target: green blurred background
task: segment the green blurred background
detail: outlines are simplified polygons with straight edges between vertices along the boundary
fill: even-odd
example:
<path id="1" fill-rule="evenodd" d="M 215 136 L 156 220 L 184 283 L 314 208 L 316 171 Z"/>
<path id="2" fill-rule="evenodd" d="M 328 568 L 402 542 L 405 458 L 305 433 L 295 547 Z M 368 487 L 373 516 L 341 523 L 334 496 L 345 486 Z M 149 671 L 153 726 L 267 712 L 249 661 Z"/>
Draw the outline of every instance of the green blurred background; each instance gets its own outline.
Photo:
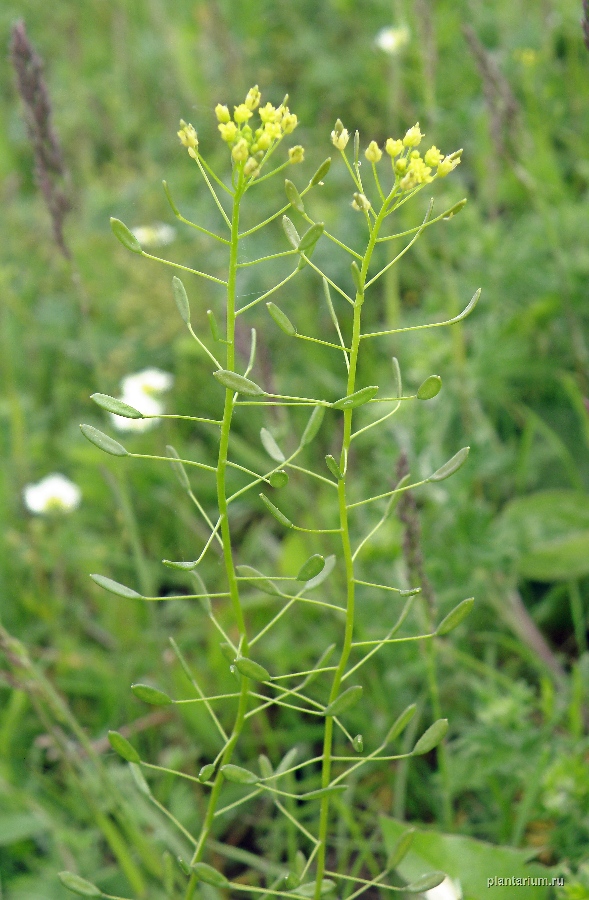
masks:
<path id="1" fill-rule="evenodd" d="M 195 124 L 204 155 L 219 169 L 228 165 L 212 113 L 215 103 L 237 104 L 256 82 L 265 99 L 278 104 L 286 92 L 301 123 L 294 137 L 306 147 L 306 162 L 291 175 L 301 188 L 331 150 L 329 135 L 337 116 L 366 143 L 399 136 L 419 119 L 427 140 L 448 152 L 464 147 L 462 166 L 433 191 L 438 212 L 465 196 L 470 201 L 458 217 L 429 230 L 372 296 L 366 319 L 375 328 L 437 320 L 457 314 L 480 285 L 484 292 L 474 315 L 458 326 L 373 343 L 364 363 L 364 384 L 391 382 L 391 355 L 398 356 L 408 390 L 432 373 L 441 374 L 445 388 L 432 403 L 407 409 L 358 445 L 359 496 L 393 483 L 398 452 L 407 452 L 413 474 L 424 477 L 466 443 L 472 447 L 469 463 L 455 478 L 417 496 L 427 568 L 441 617 L 465 596 L 477 597 L 477 611 L 440 652 L 441 705 L 451 721 L 449 751 L 455 830 L 499 843 L 535 847 L 546 864 L 580 865 L 589 840 L 587 608 L 589 604 L 589 378 L 588 321 L 589 51 L 583 42 L 581 5 L 573 0 L 478 3 L 455 0 L 240 2 L 57 0 L 52 4 L 6 2 L 0 11 L 0 43 L 7 49 L 11 27 L 21 16 L 45 64 L 55 123 L 69 172 L 74 206 L 64 228 L 73 263 L 60 256 L 33 173 L 34 161 L 7 53 L 0 67 L 1 92 L 0 399 L 0 618 L 5 629 L 0 664 L 0 895 L 13 900 L 64 897 L 54 872 L 72 867 L 115 892 L 130 890 L 114 859 L 99 815 L 113 816 L 101 788 L 101 765 L 125 796 L 133 794 L 124 771 L 103 743 L 106 730 L 146 715 L 126 686 L 149 677 L 178 693 L 188 691 L 165 641 L 173 634 L 212 689 L 226 680 L 225 663 L 197 608 L 177 602 L 147 608 L 103 593 L 88 580 L 88 572 L 102 572 L 149 594 L 189 591 L 188 582 L 161 566 L 160 559 L 194 559 L 206 534 L 166 465 L 111 460 L 82 439 L 79 421 L 115 432 L 88 396 L 96 390 L 117 396 L 121 378 L 152 365 L 174 375 L 168 411 L 211 416 L 218 400 L 204 358 L 184 330 L 172 301 L 170 270 L 128 254 L 112 237 L 107 218 L 117 215 L 132 228 L 170 222 L 175 239 L 159 252 L 176 262 L 223 273 L 218 248 L 175 222 L 160 184 L 165 177 L 185 216 L 216 228 L 215 211 L 175 135 L 180 117 Z M 258 376 L 295 392 L 336 393 L 342 377 L 329 354 L 293 347 L 258 309 L 246 322 L 260 331 Z M 380 812 L 440 823 L 439 782 L 430 759 L 411 765 L 405 780 L 374 772 L 357 789 L 367 822 Z M 205 719 L 193 712 L 140 723 L 137 742 L 151 759 L 197 771 L 213 751 Z M 379 662 L 356 731 L 384 728 L 391 709 L 422 696 L 425 664 L 414 650 L 399 650 Z M 296 536 L 282 540 L 252 499 L 237 510 L 236 540 L 242 559 L 289 573 L 318 547 Z M 23 505 L 22 489 L 52 472 L 62 472 L 82 488 L 82 504 L 68 516 L 32 516 Z M 334 164 L 312 212 L 348 242 L 360 237 L 344 167 Z M 324 337 L 331 327 L 316 279 L 306 271 L 276 298 L 302 331 Z M 130 450 L 158 455 L 168 442 L 201 460 L 215 452 L 210 430 L 166 422 L 148 433 L 124 436 Z M 373 581 L 407 582 L 402 522 L 391 519 L 367 557 Z M 276 637 L 272 651 L 286 668 L 295 652 L 305 661 L 316 657 L 338 627 L 312 619 Z M 301 422 L 282 414 L 268 421 L 254 415 L 239 427 L 236 447 L 243 465 L 264 464 L 258 429 L 266 423 L 284 443 Z M 200 802 L 185 785 L 162 779 L 157 792 L 189 826 L 198 820 Z M 196 326 L 203 332 L 208 308 L 222 310 L 222 295 L 214 284 L 186 280 Z M 182 849 L 164 821 L 140 803 L 134 813 L 160 851 Z M 318 734 L 283 715 L 272 738 L 277 752 L 296 737 L 312 746 Z M 399 213 L 399 231 L 421 222 L 428 202 L 425 193 Z M 252 255 L 286 248 L 278 224 L 251 244 Z M 386 613 L 381 601 L 367 596 L 360 610 L 360 632 Z M 242 294 L 260 292 L 283 269 L 243 277 Z M 283 507 L 301 522 L 312 513 L 300 491 L 289 493 Z M 383 28 L 402 28 L 400 46 L 390 53 L 375 40 Z M 331 275 L 341 271 L 341 258 L 320 244 L 316 256 Z M 242 820 L 226 825 L 234 844 L 255 847 Z M 96 743 L 99 760 L 82 750 L 73 717 Z M 25 642 L 32 668 L 19 659 L 8 633 Z M 260 207 L 272 213 L 278 204 L 271 189 L 261 191 Z M 133 851 L 149 884 L 149 851 Z M 213 485 L 202 481 L 200 498 L 213 503 Z M 332 452 L 335 435 L 324 434 L 320 452 Z M 424 698 L 422 724 L 432 715 Z M 314 495 L 328 512 L 330 498 Z M 205 572 L 214 581 L 216 561 Z"/>

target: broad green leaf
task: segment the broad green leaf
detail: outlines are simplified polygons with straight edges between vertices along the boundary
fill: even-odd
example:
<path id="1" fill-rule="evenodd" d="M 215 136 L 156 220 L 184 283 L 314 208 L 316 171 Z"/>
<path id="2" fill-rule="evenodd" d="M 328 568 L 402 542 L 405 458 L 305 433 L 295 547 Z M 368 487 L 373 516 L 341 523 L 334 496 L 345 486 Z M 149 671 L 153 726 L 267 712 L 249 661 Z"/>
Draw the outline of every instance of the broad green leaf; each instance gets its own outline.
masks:
<path id="1" fill-rule="evenodd" d="M 289 336 L 295 336 L 297 333 L 296 328 L 282 309 L 272 302 L 267 302 L 266 306 L 271 317 L 282 331 Z"/>
<path id="2" fill-rule="evenodd" d="M 324 712 L 324 716 L 337 716 L 358 702 L 362 696 L 363 690 L 362 685 L 355 685 L 348 688 L 338 697 L 327 706 Z"/>
<path id="3" fill-rule="evenodd" d="M 319 184 L 328 172 L 330 168 L 331 164 L 331 158 L 327 158 L 319 167 L 315 173 L 312 177 L 310 183 L 313 186 Z"/>
<path id="4" fill-rule="evenodd" d="M 325 566 L 325 558 L 319 554 L 314 554 L 303 564 L 296 577 L 297 581 L 307 582 L 314 578 L 322 572 Z"/>
<path id="5" fill-rule="evenodd" d="M 229 883 L 228 879 L 221 873 L 213 867 L 203 862 L 198 862 L 191 866 L 192 871 L 198 880 L 202 881 L 215 887 L 226 887 Z"/>
<path id="6" fill-rule="evenodd" d="M 259 782 L 259 777 L 254 773 L 243 767 L 231 764 L 222 765 L 220 770 L 228 781 L 239 784 L 254 784 Z"/>
<path id="7" fill-rule="evenodd" d="M 460 624 L 470 613 L 474 605 L 474 598 L 469 598 L 464 600 L 460 603 L 441 621 L 436 630 L 436 634 L 439 636 L 447 634 Z"/>
<path id="8" fill-rule="evenodd" d="M 147 684 L 136 683 L 131 685 L 131 689 L 134 695 L 139 699 L 148 704 L 158 706 L 170 705 L 173 701 L 166 693 Z"/>
<path id="9" fill-rule="evenodd" d="M 179 312 L 182 319 L 186 325 L 190 325 L 190 307 L 186 291 L 182 281 L 177 276 L 173 276 L 172 280 L 173 292 L 174 298 Z"/>
<path id="10" fill-rule="evenodd" d="M 236 573 L 254 587 L 267 594 L 280 597 L 281 593 L 275 584 L 266 576 L 265 576 L 256 569 L 248 565 L 238 565 L 236 568 Z"/>
<path id="11" fill-rule="evenodd" d="M 303 202 L 298 190 L 294 184 L 289 180 L 285 178 L 285 192 L 289 202 L 299 213 L 304 214 L 305 210 Z"/>
<path id="12" fill-rule="evenodd" d="M 261 665 L 249 658 L 245 657 L 239 657 L 234 660 L 234 664 L 239 672 L 245 677 L 257 681 L 263 682 L 271 680 L 270 673 Z"/>
<path id="13" fill-rule="evenodd" d="M 110 222 L 111 228 L 114 234 L 117 238 L 126 248 L 132 252 L 139 254 L 143 253 L 141 246 L 137 238 L 123 222 L 117 218 L 111 217 Z"/>
<path id="14" fill-rule="evenodd" d="M 305 446 L 313 440 L 317 434 L 321 426 L 325 412 L 325 407 L 317 405 L 314 409 L 309 419 L 301 437 L 300 446 Z"/>
<path id="15" fill-rule="evenodd" d="M 239 374 L 229 370 L 220 369 L 213 373 L 214 377 L 226 388 L 230 390 L 252 396 L 259 396 L 265 393 L 261 387 L 249 379 Z"/>
<path id="16" fill-rule="evenodd" d="M 62 884 L 69 890 L 78 895 L 86 896 L 103 897 L 103 892 L 97 886 L 75 874 L 68 871 L 62 871 L 57 874 Z"/>
<path id="17" fill-rule="evenodd" d="M 292 528 L 294 524 L 269 500 L 262 492 L 259 495 L 266 508 L 277 521 L 285 527 Z"/>
<path id="18" fill-rule="evenodd" d="M 126 738 L 118 732 L 112 730 L 108 732 L 108 739 L 111 746 L 116 753 L 128 762 L 139 763 L 141 762 L 138 752 Z"/>
<path id="19" fill-rule="evenodd" d="M 342 398 L 331 404 L 332 408 L 340 410 L 354 409 L 367 403 L 377 395 L 379 386 L 372 386 L 368 386 L 357 391 L 352 394 Z"/>
<path id="20" fill-rule="evenodd" d="M 132 599 L 142 599 L 142 595 L 134 590 L 107 577 L 99 574 L 91 574 L 90 577 L 94 582 L 109 592 L 122 597 Z"/>
<path id="21" fill-rule="evenodd" d="M 442 385 L 442 380 L 440 376 L 436 375 L 431 375 L 421 384 L 417 391 L 417 399 L 422 400 L 428 400 L 434 398 L 440 392 Z"/>
<path id="22" fill-rule="evenodd" d="M 260 439 L 265 450 L 272 459 L 280 463 L 284 462 L 286 458 L 284 454 L 276 442 L 273 436 L 266 428 L 262 428 L 260 432 Z"/>
<path id="23" fill-rule="evenodd" d="M 400 735 L 413 717 L 416 711 L 416 704 L 414 703 L 406 707 L 406 708 L 398 717 L 390 728 L 385 740 L 385 745 L 390 743 Z"/>
<path id="24" fill-rule="evenodd" d="M 180 484 L 186 491 L 190 491 L 191 488 L 188 476 L 184 466 L 180 461 L 179 456 L 175 448 L 171 445 L 166 445 L 166 452 L 170 459 L 170 463 L 175 474 Z"/>
<path id="25" fill-rule="evenodd" d="M 80 429 L 82 433 L 86 438 L 90 442 L 105 452 L 115 456 L 125 456 L 129 453 L 121 444 L 89 424 L 81 424 Z"/>
<path id="26" fill-rule="evenodd" d="M 470 447 L 465 447 L 460 450 L 448 461 L 428 478 L 427 481 L 434 482 L 441 481 L 449 477 L 457 471 L 465 462 L 469 453 Z"/>
<path id="27" fill-rule="evenodd" d="M 98 393 L 93 393 L 91 398 L 96 404 L 107 411 L 123 417 L 134 419 L 143 418 L 143 414 L 133 407 L 126 403 L 120 400 L 104 394 Z"/>
<path id="28" fill-rule="evenodd" d="M 412 750 L 412 755 L 424 755 L 434 748 L 442 741 L 448 730 L 448 719 L 442 718 L 435 721 L 424 733 L 419 739 Z"/>

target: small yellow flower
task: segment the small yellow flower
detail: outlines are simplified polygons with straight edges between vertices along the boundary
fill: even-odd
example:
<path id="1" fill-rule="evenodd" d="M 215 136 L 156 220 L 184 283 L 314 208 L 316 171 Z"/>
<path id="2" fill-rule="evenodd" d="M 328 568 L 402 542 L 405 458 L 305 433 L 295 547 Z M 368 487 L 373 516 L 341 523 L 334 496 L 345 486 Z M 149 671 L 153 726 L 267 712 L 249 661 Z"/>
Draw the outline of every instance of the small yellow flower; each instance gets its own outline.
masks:
<path id="1" fill-rule="evenodd" d="M 259 112 L 259 116 L 263 123 L 271 123 L 276 121 L 277 110 L 272 104 L 268 102 L 264 107 L 260 107 Z"/>
<path id="2" fill-rule="evenodd" d="M 443 156 L 437 147 L 433 146 L 425 153 L 424 160 L 427 166 L 433 167 L 438 166 L 441 161 Z"/>
<path id="3" fill-rule="evenodd" d="M 232 157 L 234 161 L 238 163 L 245 162 L 248 158 L 249 154 L 249 150 L 248 145 L 245 139 L 241 138 L 235 145 L 232 150 Z"/>
<path id="4" fill-rule="evenodd" d="M 246 162 L 244 168 L 244 174 L 247 176 L 251 176 L 256 177 L 259 173 L 259 169 L 257 160 L 253 157 L 249 157 Z"/>
<path id="5" fill-rule="evenodd" d="M 277 122 L 273 123 L 267 123 L 264 128 L 264 133 L 268 135 L 271 141 L 278 140 L 282 135 L 282 130 L 281 125 Z"/>
<path id="6" fill-rule="evenodd" d="M 380 161 L 382 157 L 382 152 L 375 141 L 371 141 L 368 147 L 365 152 L 366 159 L 372 163 L 376 163 Z"/>
<path id="7" fill-rule="evenodd" d="M 403 148 L 403 141 L 396 139 L 388 138 L 386 142 L 385 147 L 387 154 L 393 158 L 397 156 L 402 152 Z"/>
<path id="8" fill-rule="evenodd" d="M 367 211 L 371 208 L 371 204 L 367 197 L 362 193 L 354 193 L 353 197 L 352 206 L 355 210 L 363 211 Z"/>
<path id="9" fill-rule="evenodd" d="M 267 131 L 263 131 L 255 142 L 252 146 L 252 151 L 255 153 L 259 151 L 266 151 L 270 146 L 272 142 L 272 137 Z"/>
<path id="10" fill-rule="evenodd" d="M 234 117 L 235 121 L 239 124 L 246 123 L 253 114 L 252 112 L 245 103 L 235 106 Z"/>
<path id="11" fill-rule="evenodd" d="M 257 84 L 248 91 L 245 100 L 245 106 L 251 111 L 255 110 L 259 105 L 261 98 L 261 94 L 258 88 Z"/>
<path id="12" fill-rule="evenodd" d="M 230 121 L 228 122 L 219 124 L 218 128 L 221 134 L 222 140 L 228 143 L 230 143 L 234 141 L 238 133 L 238 129 L 235 122 Z"/>
<path id="13" fill-rule="evenodd" d="M 228 107 L 219 103 L 215 108 L 215 112 L 217 119 L 220 123 L 228 123 L 231 118 L 230 113 Z"/>
<path id="14" fill-rule="evenodd" d="M 350 135 L 346 128 L 341 128 L 340 130 L 336 130 L 337 128 L 337 122 L 336 127 L 331 133 L 331 140 L 333 144 L 338 150 L 343 151 L 348 143 Z"/>
<path id="15" fill-rule="evenodd" d="M 181 127 L 177 134 L 182 144 L 187 148 L 194 148 L 198 147 L 198 143 L 197 132 L 191 124 L 187 124 L 184 120 L 180 120 L 180 125 Z"/>
<path id="16" fill-rule="evenodd" d="M 424 135 L 420 131 L 419 123 L 415 123 L 417 124 L 411 128 L 407 131 L 403 141 L 404 146 L 409 147 L 414 147 L 418 146 L 422 139 Z"/>
<path id="17" fill-rule="evenodd" d="M 289 163 L 294 164 L 300 163 L 304 161 L 304 149 L 301 145 L 297 145 L 289 149 Z"/>
<path id="18" fill-rule="evenodd" d="M 298 118 L 296 114 L 288 113 L 283 116 L 281 123 L 282 129 L 285 134 L 292 133 L 298 124 Z"/>
<path id="19" fill-rule="evenodd" d="M 394 164 L 394 170 L 397 175 L 402 175 L 406 172 L 407 166 L 407 160 L 404 158 L 399 158 Z"/>
<path id="20" fill-rule="evenodd" d="M 436 175 L 440 177 L 444 177 L 452 171 L 459 165 L 461 161 L 460 156 L 463 150 L 461 150 L 443 158 L 438 165 L 436 172 Z"/>

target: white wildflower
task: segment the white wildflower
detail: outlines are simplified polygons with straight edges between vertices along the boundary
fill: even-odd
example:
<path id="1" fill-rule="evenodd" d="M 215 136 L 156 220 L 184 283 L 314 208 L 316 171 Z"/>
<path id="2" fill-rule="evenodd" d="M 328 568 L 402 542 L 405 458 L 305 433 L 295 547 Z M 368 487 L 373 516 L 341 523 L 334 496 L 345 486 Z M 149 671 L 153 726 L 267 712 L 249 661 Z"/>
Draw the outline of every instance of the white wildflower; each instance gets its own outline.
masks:
<path id="1" fill-rule="evenodd" d="M 81 492 L 79 487 L 62 474 L 54 473 L 47 476 L 37 483 L 26 485 L 23 490 L 23 496 L 24 502 L 29 511 L 36 514 L 46 514 L 56 512 L 71 512 L 79 506 L 81 499 Z"/>
<path id="2" fill-rule="evenodd" d="M 153 248 L 166 246 L 174 241 L 176 234 L 176 230 L 172 225 L 160 222 L 156 222 L 151 225 L 139 226 L 133 229 L 132 232 L 139 242 L 142 247 L 149 248 Z"/>
<path id="3" fill-rule="evenodd" d="M 123 378 L 121 382 L 122 395 L 120 399 L 146 416 L 157 417 L 163 413 L 164 405 L 161 399 L 161 395 L 172 387 L 174 379 L 171 374 L 156 368 L 149 368 Z M 131 419 L 114 414 L 110 414 L 114 426 L 118 431 L 135 432 L 144 432 L 158 424 L 159 418 Z"/>
<path id="4" fill-rule="evenodd" d="M 378 32 L 375 38 L 375 45 L 386 53 L 392 55 L 397 53 L 408 44 L 410 37 L 410 32 L 407 26 L 394 27 L 390 26 L 382 29 Z"/>
<path id="5" fill-rule="evenodd" d="M 462 890 L 459 882 L 456 882 L 447 876 L 441 884 L 425 892 L 424 896 L 429 900 L 462 900 Z"/>

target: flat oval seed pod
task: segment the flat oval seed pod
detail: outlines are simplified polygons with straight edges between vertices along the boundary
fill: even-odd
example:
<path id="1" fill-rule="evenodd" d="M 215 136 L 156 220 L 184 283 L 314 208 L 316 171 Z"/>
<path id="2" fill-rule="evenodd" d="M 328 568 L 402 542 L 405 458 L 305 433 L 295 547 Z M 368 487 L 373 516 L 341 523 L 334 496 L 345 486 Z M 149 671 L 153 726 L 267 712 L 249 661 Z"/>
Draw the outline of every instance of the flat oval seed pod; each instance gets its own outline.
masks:
<path id="1" fill-rule="evenodd" d="M 141 246 L 137 238 L 123 222 L 117 218 L 111 217 L 110 220 L 111 228 L 115 236 L 126 248 L 132 252 L 139 254 L 143 253 Z"/>
<path id="2" fill-rule="evenodd" d="M 190 876 L 191 870 L 189 864 L 178 855 L 177 861 L 180 868 L 184 875 Z"/>
<path id="3" fill-rule="evenodd" d="M 81 424 L 80 429 L 85 438 L 103 451 L 115 456 L 124 456 L 128 455 L 128 451 L 119 443 L 94 427 L 86 424 Z"/>
<path id="4" fill-rule="evenodd" d="M 151 705 L 160 706 L 169 705 L 174 701 L 164 692 L 149 685 L 139 683 L 131 684 L 131 689 L 134 695 L 139 699 Z"/>
<path id="5" fill-rule="evenodd" d="M 270 779 L 274 774 L 274 772 L 270 761 L 265 754 L 259 754 L 258 760 L 261 776 L 266 779 Z"/>
<path id="6" fill-rule="evenodd" d="M 225 764 L 220 770 L 228 781 L 239 784 L 254 784 L 259 782 L 259 777 L 251 771 L 239 766 L 231 764 Z"/>
<path id="7" fill-rule="evenodd" d="M 305 586 L 306 590 L 314 589 L 324 582 L 334 569 L 336 561 L 336 557 L 333 554 L 325 558 L 325 565 L 322 571 L 316 576 L 308 581 Z"/>
<path id="8" fill-rule="evenodd" d="M 289 180 L 285 178 L 285 192 L 289 202 L 299 213 L 304 214 L 305 210 L 302 199 L 295 185 Z"/>
<path id="9" fill-rule="evenodd" d="M 447 211 L 444 217 L 443 216 L 444 221 L 447 221 L 460 211 L 465 206 L 467 202 L 467 198 L 465 198 L 459 201 Z"/>
<path id="10" fill-rule="evenodd" d="M 97 393 L 93 393 L 90 398 L 99 406 L 107 411 L 123 417 L 134 419 L 143 418 L 143 414 L 133 407 L 122 401 L 105 394 Z"/>
<path id="11" fill-rule="evenodd" d="M 131 770 L 132 775 L 136 785 L 142 794 L 147 797 L 151 797 L 151 791 L 139 765 L 131 762 L 129 765 Z"/>
<path id="12" fill-rule="evenodd" d="M 262 666 L 250 658 L 243 657 L 239 657 L 234 660 L 235 666 L 242 676 L 256 681 L 263 682 L 271 680 L 270 673 Z"/>
<path id="13" fill-rule="evenodd" d="M 358 702 L 362 696 L 363 690 L 362 685 L 356 685 L 348 688 L 343 693 L 327 706 L 324 712 L 324 716 L 337 716 L 347 709 Z"/>
<path id="14" fill-rule="evenodd" d="M 289 336 L 295 336 L 297 332 L 295 327 L 284 312 L 275 304 L 272 302 L 267 302 L 266 306 L 270 315 L 282 331 Z"/>
<path id="15" fill-rule="evenodd" d="M 361 274 L 357 264 L 355 260 L 351 263 L 351 270 L 352 276 L 356 290 L 360 293 L 362 292 L 362 287 Z"/>
<path id="16" fill-rule="evenodd" d="M 309 419 L 301 437 L 300 446 L 304 446 L 310 443 L 316 436 L 321 426 L 325 412 L 325 406 L 316 406 L 313 411 Z"/>
<path id="17" fill-rule="evenodd" d="M 203 862 L 198 862 L 191 866 L 191 870 L 192 872 L 198 880 L 216 887 L 226 887 L 229 883 L 228 879 L 221 873 L 213 867 Z"/>
<path id="18" fill-rule="evenodd" d="M 446 876 L 444 872 L 434 872 L 422 876 L 402 889 L 409 893 L 422 893 L 431 890 L 441 884 L 445 880 Z"/>
<path id="19" fill-rule="evenodd" d="M 285 456 L 272 435 L 266 428 L 262 428 L 260 432 L 260 439 L 265 450 L 272 459 L 280 463 L 285 462 Z"/>
<path id="20" fill-rule="evenodd" d="M 441 622 L 436 630 L 436 634 L 440 636 L 448 633 L 452 630 L 469 615 L 472 610 L 474 603 L 474 598 L 468 598 L 459 603 Z"/>
<path id="21" fill-rule="evenodd" d="M 436 375 L 431 375 L 421 384 L 417 391 L 417 399 L 422 400 L 427 400 L 431 399 L 437 395 L 441 389 L 442 385 L 442 380 L 440 376 Z"/>
<path id="22" fill-rule="evenodd" d="M 166 445 L 166 452 L 168 456 L 173 470 L 181 486 L 187 491 L 191 490 L 189 479 L 183 464 L 180 461 L 179 456 L 175 448 L 171 445 Z"/>
<path id="23" fill-rule="evenodd" d="M 315 223 L 305 232 L 301 238 L 297 249 L 301 252 L 306 252 L 315 246 L 315 245 L 323 233 L 325 227 L 323 223 Z"/>
<path id="24" fill-rule="evenodd" d="M 137 751 L 125 737 L 116 731 L 108 731 L 108 740 L 113 750 L 126 761 L 139 764 L 141 761 L 140 757 Z"/>
<path id="25" fill-rule="evenodd" d="M 97 886 L 75 874 L 68 871 L 63 871 L 58 873 L 58 878 L 65 887 L 77 895 L 100 897 L 104 896 L 102 892 Z"/>
<path id="26" fill-rule="evenodd" d="M 337 463 L 332 454 L 328 454 L 325 458 L 326 465 L 331 473 L 338 481 L 342 479 L 343 476 Z"/>
<path id="27" fill-rule="evenodd" d="M 266 508 L 277 521 L 285 527 L 292 528 L 294 524 L 269 500 L 262 492 L 259 495 Z"/>
<path id="28" fill-rule="evenodd" d="M 212 613 L 212 606 L 210 597 L 203 579 L 199 572 L 195 571 L 190 571 L 190 577 L 194 584 L 196 594 L 199 595 L 199 601 L 206 614 L 210 616 Z"/>
<path id="29" fill-rule="evenodd" d="M 142 599 L 142 595 L 132 589 L 109 578 L 98 574 L 91 574 L 90 577 L 94 582 L 109 592 L 122 597 L 132 599 Z"/>
<path id="30" fill-rule="evenodd" d="M 210 780 L 215 770 L 215 765 L 211 763 L 205 765 L 201 768 L 197 777 L 198 777 L 199 782 L 204 783 Z"/>
<path id="31" fill-rule="evenodd" d="M 465 447 L 460 450 L 447 462 L 429 477 L 426 481 L 433 482 L 442 481 L 456 472 L 465 462 L 468 456 L 471 447 Z"/>
<path id="32" fill-rule="evenodd" d="M 196 567 L 197 563 L 196 561 L 173 561 L 162 559 L 162 564 L 169 568 L 184 571 L 190 571 Z"/>
<path id="33" fill-rule="evenodd" d="M 331 162 L 331 158 L 327 158 L 319 167 L 311 179 L 310 184 L 314 186 L 321 182 L 330 169 Z"/>
<path id="34" fill-rule="evenodd" d="M 363 752 L 364 747 L 363 742 L 363 737 L 360 733 L 354 737 L 353 742 L 353 747 L 356 752 Z"/>
<path id="35" fill-rule="evenodd" d="M 275 584 L 266 576 L 265 576 L 256 569 L 248 565 L 237 565 L 236 571 L 238 575 L 246 580 L 252 586 L 267 594 L 280 597 L 281 593 Z M 233 662 L 233 654 L 229 660 Z"/>
<path id="36" fill-rule="evenodd" d="M 248 395 L 255 396 L 261 395 L 265 393 L 261 387 L 249 379 L 233 371 L 220 369 L 214 372 L 213 375 L 225 388 Z"/>
<path id="37" fill-rule="evenodd" d="M 288 473 L 284 470 L 280 470 L 273 473 L 269 476 L 269 481 L 271 486 L 276 489 L 284 487 L 288 483 L 289 479 Z"/>
<path id="38" fill-rule="evenodd" d="M 289 242 L 294 249 L 298 249 L 300 242 L 300 237 L 292 221 L 285 215 L 282 220 L 283 229 Z"/>
<path id="39" fill-rule="evenodd" d="M 235 656 L 235 651 L 232 647 L 228 642 L 223 641 L 219 645 L 221 651 L 223 655 L 228 662 L 232 663 Z"/>
<path id="40" fill-rule="evenodd" d="M 221 342 L 221 336 L 217 322 L 213 310 L 209 309 L 207 312 L 207 317 L 212 337 L 217 342 Z"/>
<path id="41" fill-rule="evenodd" d="M 387 869 L 391 869 L 396 868 L 405 857 L 409 850 L 413 841 L 416 829 L 412 828 L 402 834 L 396 843 L 387 861 Z"/>
<path id="42" fill-rule="evenodd" d="M 297 581 L 307 582 L 314 578 L 322 572 L 325 566 L 325 558 L 319 554 L 314 554 L 306 561 L 300 569 L 296 577 Z"/>
<path id="43" fill-rule="evenodd" d="M 329 795 L 346 792 L 347 787 L 346 785 L 338 784 L 340 785 L 333 785 L 322 788 L 300 795 L 299 799 L 310 800 L 318 799 Z"/>
<path id="44" fill-rule="evenodd" d="M 186 325 L 190 325 L 190 307 L 186 291 L 182 281 L 176 275 L 172 279 L 173 294 L 179 312 L 182 319 Z"/>
<path id="45" fill-rule="evenodd" d="M 283 773 L 289 769 L 293 766 L 295 762 L 299 752 L 297 747 L 293 747 L 287 752 L 278 765 L 275 773 L 277 776 Z"/>
<path id="46" fill-rule="evenodd" d="M 375 397 L 380 387 L 372 385 L 361 389 L 348 396 L 344 397 L 337 401 L 331 404 L 332 408 L 340 410 L 353 409 L 365 404 Z"/>
<path id="47" fill-rule="evenodd" d="M 416 711 L 416 703 L 411 704 L 400 714 L 391 727 L 385 739 L 385 745 L 390 743 L 400 735 L 414 715 Z"/>
<path id="48" fill-rule="evenodd" d="M 400 398 L 402 395 L 402 378 L 399 363 L 397 357 L 392 357 L 393 372 L 395 380 L 395 395 Z"/>
<path id="49" fill-rule="evenodd" d="M 315 895 L 316 882 L 312 881 L 301 885 L 296 889 L 296 893 L 302 897 L 307 898 L 313 898 Z M 330 879 L 324 878 L 321 883 L 320 890 L 320 895 L 322 896 L 332 891 L 336 886 L 335 882 Z"/>
<path id="50" fill-rule="evenodd" d="M 413 748 L 412 755 L 422 755 L 427 753 L 442 741 L 448 729 L 448 720 L 443 718 L 437 720 L 428 728 L 417 742 Z"/>

